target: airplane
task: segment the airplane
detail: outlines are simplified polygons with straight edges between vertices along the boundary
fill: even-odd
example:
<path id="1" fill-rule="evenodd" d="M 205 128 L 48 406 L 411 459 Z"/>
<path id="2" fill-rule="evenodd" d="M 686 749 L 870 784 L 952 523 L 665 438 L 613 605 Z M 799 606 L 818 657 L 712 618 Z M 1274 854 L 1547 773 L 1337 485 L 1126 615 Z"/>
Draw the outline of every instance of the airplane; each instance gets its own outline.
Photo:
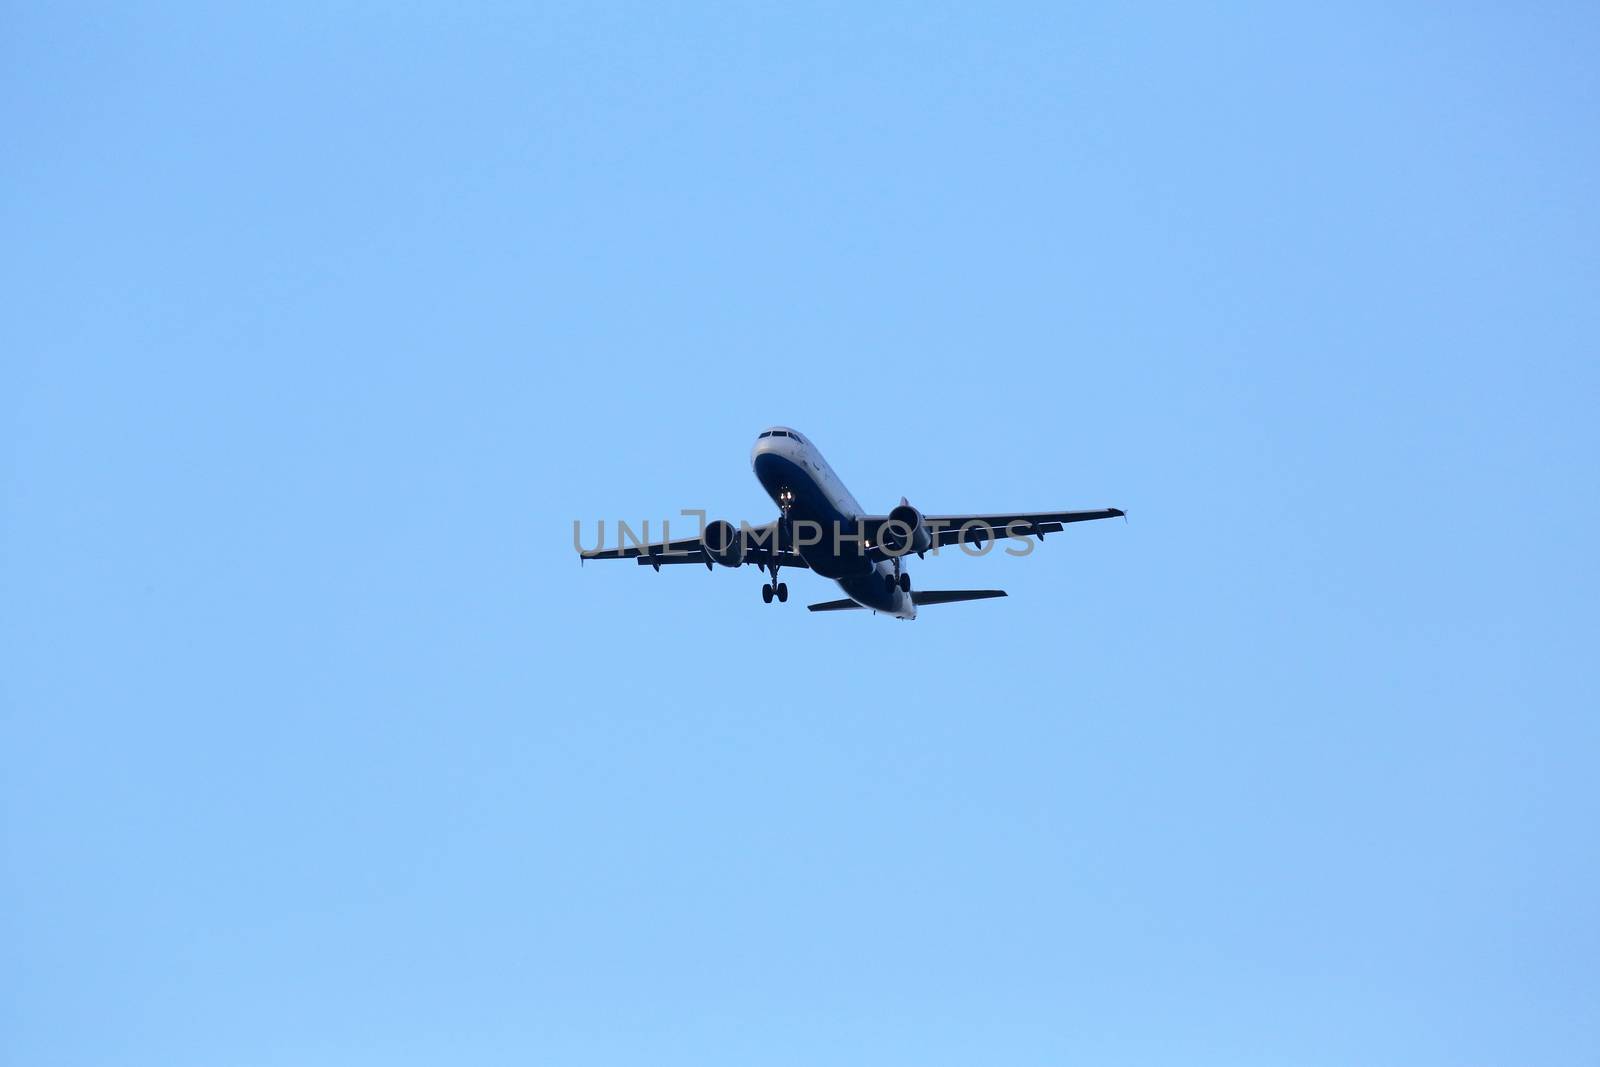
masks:
<path id="1" fill-rule="evenodd" d="M 609 549 L 579 550 L 580 560 L 634 558 L 639 565 L 687 564 L 732 567 L 751 565 L 771 574 L 761 593 L 764 603 L 788 601 L 788 587 L 778 579 L 782 568 L 807 569 L 836 582 L 847 598 L 807 605 L 811 612 L 865 609 L 906 620 L 914 619 L 920 606 L 1005 597 L 1003 589 L 914 591 L 904 557 L 954 545 L 977 545 L 969 554 L 985 554 L 1004 535 L 1031 549 L 1025 538 L 1059 532 L 1066 523 L 1125 516 L 1121 509 L 925 516 L 904 498 L 886 515 L 867 515 L 811 441 L 790 427 L 774 426 L 760 433 L 751 452 L 752 471 L 780 511 L 779 518 L 756 528 L 743 523 L 738 531 L 724 519 L 705 524 L 697 537 L 624 545 Z"/>

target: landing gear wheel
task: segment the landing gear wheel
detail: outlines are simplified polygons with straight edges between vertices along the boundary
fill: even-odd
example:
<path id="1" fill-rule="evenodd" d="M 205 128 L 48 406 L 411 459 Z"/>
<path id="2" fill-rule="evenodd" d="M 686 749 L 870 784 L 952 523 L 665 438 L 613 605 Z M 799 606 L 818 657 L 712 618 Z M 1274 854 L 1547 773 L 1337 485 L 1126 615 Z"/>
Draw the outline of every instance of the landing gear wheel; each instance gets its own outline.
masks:
<path id="1" fill-rule="evenodd" d="M 764 603 L 771 604 L 773 597 L 773 589 L 771 585 L 762 585 L 762 598 Z"/>
<path id="2" fill-rule="evenodd" d="M 911 590 L 911 580 L 908 572 L 902 572 L 899 577 L 898 588 L 903 592 L 908 594 Z"/>
<path id="3" fill-rule="evenodd" d="M 886 591 L 892 593 L 898 588 L 898 581 L 893 573 L 884 575 L 884 583 Z"/>
<path id="4" fill-rule="evenodd" d="M 780 603 L 786 603 L 788 596 L 788 591 L 786 583 L 781 583 L 777 585 L 776 596 Z"/>

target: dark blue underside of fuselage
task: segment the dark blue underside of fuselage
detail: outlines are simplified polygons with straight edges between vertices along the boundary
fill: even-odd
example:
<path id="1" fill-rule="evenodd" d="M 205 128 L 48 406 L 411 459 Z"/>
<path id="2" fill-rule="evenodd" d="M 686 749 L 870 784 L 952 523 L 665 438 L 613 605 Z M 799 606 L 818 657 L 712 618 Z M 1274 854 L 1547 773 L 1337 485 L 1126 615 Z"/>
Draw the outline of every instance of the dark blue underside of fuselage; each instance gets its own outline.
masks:
<path id="1" fill-rule="evenodd" d="M 818 483 L 812 473 L 786 457 L 767 453 L 756 456 L 753 471 L 775 503 L 785 491 L 793 495 L 788 512 L 793 523 L 812 522 L 821 530 L 819 543 L 795 546 L 810 568 L 821 577 L 834 579 L 851 599 L 869 608 L 909 618 L 912 613 L 909 595 L 887 585 L 888 568 L 879 568 L 860 548 L 857 518 L 844 514 Z M 815 537 L 817 532 L 796 530 L 797 540 Z M 841 533 L 836 547 L 835 529 Z"/>
<path id="2" fill-rule="evenodd" d="M 838 579 L 870 576 L 874 569 L 872 561 L 858 549 L 859 527 L 855 517 L 844 514 L 817 482 L 811 472 L 788 458 L 768 453 L 757 456 L 754 461 L 754 472 L 765 490 L 776 501 L 785 490 L 793 496 L 789 511 L 792 523 L 816 523 L 816 531 L 798 529 L 797 537 L 808 540 L 820 533 L 820 543 L 806 545 L 797 544 L 796 549 L 815 573 L 824 577 Z M 839 545 L 835 546 L 835 530 L 840 531 Z"/>

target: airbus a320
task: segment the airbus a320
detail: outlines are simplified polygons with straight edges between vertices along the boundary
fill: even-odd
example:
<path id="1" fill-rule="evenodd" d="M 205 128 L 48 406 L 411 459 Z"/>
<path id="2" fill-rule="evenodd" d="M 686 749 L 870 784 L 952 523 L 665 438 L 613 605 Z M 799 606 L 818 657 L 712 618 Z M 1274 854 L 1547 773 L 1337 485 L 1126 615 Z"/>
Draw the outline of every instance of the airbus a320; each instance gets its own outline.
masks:
<path id="1" fill-rule="evenodd" d="M 902 619 L 914 619 L 920 606 L 1004 597 L 1003 589 L 914 591 L 906 557 L 960 544 L 976 555 L 1005 537 L 1031 547 L 1026 540 L 1061 531 L 1065 524 L 1123 516 L 1122 509 L 941 515 L 924 515 L 904 498 L 885 515 L 866 514 L 812 442 L 792 428 L 775 426 L 759 434 L 750 457 L 754 474 L 780 511 L 778 518 L 760 526 L 735 528 L 725 519 L 703 524 L 701 533 L 691 538 L 622 544 L 579 552 L 582 559 L 631 559 L 659 570 L 662 565 L 755 566 L 771 577 L 762 587 L 763 602 L 787 602 L 788 586 L 779 578 L 782 568 L 807 569 L 837 583 L 847 598 L 807 605 L 812 612 L 865 609 Z"/>

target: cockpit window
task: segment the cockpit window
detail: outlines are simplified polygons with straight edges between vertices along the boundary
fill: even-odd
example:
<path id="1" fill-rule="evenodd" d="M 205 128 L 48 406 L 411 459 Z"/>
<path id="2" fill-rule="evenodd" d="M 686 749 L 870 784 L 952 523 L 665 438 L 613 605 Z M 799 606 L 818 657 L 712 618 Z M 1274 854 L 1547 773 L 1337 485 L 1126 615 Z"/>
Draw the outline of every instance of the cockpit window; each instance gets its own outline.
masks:
<path id="1" fill-rule="evenodd" d="M 758 439 L 767 438 L 773 436 L 773 431 L 765 431 L 759 435 Z"/>

